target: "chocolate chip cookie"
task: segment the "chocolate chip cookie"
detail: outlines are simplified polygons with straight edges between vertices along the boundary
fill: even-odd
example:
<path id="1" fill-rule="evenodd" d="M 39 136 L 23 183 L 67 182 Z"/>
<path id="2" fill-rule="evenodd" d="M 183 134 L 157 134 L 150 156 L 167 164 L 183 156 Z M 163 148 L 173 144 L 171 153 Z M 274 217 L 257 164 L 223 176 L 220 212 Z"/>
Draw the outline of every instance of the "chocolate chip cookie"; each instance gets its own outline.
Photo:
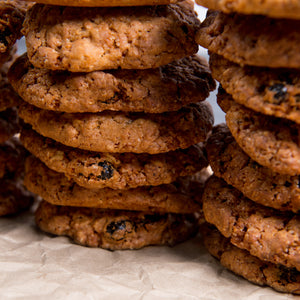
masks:
<path id="1" fill-rule="evenodd" d="M 104 210 L 92 208 L 79 208 L 63 206 L 56 206 L 43 201 L 37 210 L 35 219 L 38 226 L 44 231 L 57 235 L 69 236 L 74 242 L 85 246 L 94 247 L 99 247 L 112 250 L 131 249 L 137 249 L 151 245 L 167 245 L 172 246 L 177 243 L 181 242 L 195 235 L 198 229 L 197 220 L 193 215 L 167 214 L 155 214 L 144 212 L 137 212 L 110 210 Z"/>
<path id="2" fill-rule="evenodd" d="M 274 19 L 259 15 L 226 14 L 218 11 L 209 10 L 205 19 L 202 23 L 196 37 L 196 41 L 202 46 L 206 48 L 210 51 L 221 55 L 227 59 L 243 66 L 247 65 L 278 68 L 300 68 L 300 53 L 297 46 L 300 42 L 300 20 Z"/>
<path id="3" fill-rule="evenodd" d="M 197 3 L 211 9 L 220 10 L 226 13 L 238 12 L 242 14 L 249 14 L 264 15 L 275 18 L 300 19 L 300 4 L 298 0 L 291 0 L 287 1 L 281 0 L 268 0 L 264 1 L 258 0 L 196 0 L 196 4 Z"/>
<path id="4" fill-rule="evenodd" d="M 156 68 L 197 52 L 199 47 L 195 41 L 195 35 L 200 23 L 194 10 L 194 3 L 190 0 L 186 0 L 175 4 L 156 6 L 92 8 L 66 7 L 36 4 L 27 14 L 23 27 L 29 59 L 35 67 L 56 70 L 68 70 L 72 72 L 88 72 L 97 70 L 116 69 L 141 69 Z"/>
<path id="5" fill-rule="evenodd" d="M 265 114 L 288 119 L 300 124 L 300 71 L 295 69 L 276 69 L 253 67 L 248 66 L 242 67 L 216 54 L 211 53 L 210 60 L 210 65 L 213 77 L 219 81 L 224 89 L 231 95 L 235 101 L 255 111 Z"/>
<path id="6" fill-rule="evenodd" d="M 225 124 L 220 124 L 214 128 L 212 134 L 208 140 L 206 146 L 209 162 L 216 176 L 223 178 L 226 182 L 241 191 L 245 196 L 254 201 L 263 205 L 272 207 L 281 210 L 291 210 L 297 214 L 300 209 L 300 191 L 299 176 L 293 176 L 285 175 L 274 172 L 268 168 L 262 166 L 250 158 L 239 146 L 231 134 L 228 128 Z"/>
<path id="7" fill-rule="evenodd" d="M 269 286 L 278 291 L 287 293 L 300 294 L 300 273 L 294 268 L 287 268 L 281 265 L 278 265 L 262 261 L 252 255 L 247 251 L 238 248 L 231 244 L 229 239 L 227 239 L 220 234 L 216 229 L 206 226 L 205 230 L 201 230 L 205 246 L 210 253 L 219 260 L 224 267 L 254 283 L 263 286 Z"/>
<path id="8" fill-rule="evenodd" d="M 73 113 L 78 112 L 98 112 L 106 110 L 123 111 L 141 111 L 151 113 L 158 113 L 178 110 L 184 105 L 205 100 L 209 96 L 209 92 L 215 89 L 215 82 L 212 78 L 206 60 L 198 55 L 187 57 L 156 69 L 138 70 L 119 70 L 97 71 L 86 73 L 80 73 L 60 72 L 35 68 L 29 63 L 26 53 L 14 63 L 10 69 L 9 78 L 14 88 L 25 101 L 31 104 L 43 109 Z"/>
<path id="9" fill-rule="evenodd" d="M 254 202 L 243 196 L 241 192 L 229 185 L 223 180 L 213 176 L 207 182 L 203 196 L 203 210 L 206 221 L 216 226 L 225 237 L 230 238 L 231 243 L 240 248 L 249 251 L 251 255 L 255 256 L 264 261 L 268 261 L 277 264 L 281 264 L 287 267 L 291 268 L 295 267 L 299 272 L 300 268 L 300 219 L 299 215 L 287 212 L 283 212 L 262 206 Z"/>
<path id="10" fill-rule="evenodd" d="M 206 102 L 202 102 L 184 107 L 179 112 L 170 112 L 159 114 L 128 113 L 107 111 L 100 113 L 85 113 L 71 114 L 67 113 L 42 110 L 35 107 L 24 102 L 19 109 L 19 116 L 27 123 L 31 124 L 33 129 L 42 135 L 53 139 L 65 145 L 86 150 L 102 152 L 120 152 L 148 153 L 153 154 L 171 151 L 181 148 L 187 148 L 194 144 L 205 141 L 207 136 L 211 129 L 214 121 L 212 111 L 210 105 Z"/>

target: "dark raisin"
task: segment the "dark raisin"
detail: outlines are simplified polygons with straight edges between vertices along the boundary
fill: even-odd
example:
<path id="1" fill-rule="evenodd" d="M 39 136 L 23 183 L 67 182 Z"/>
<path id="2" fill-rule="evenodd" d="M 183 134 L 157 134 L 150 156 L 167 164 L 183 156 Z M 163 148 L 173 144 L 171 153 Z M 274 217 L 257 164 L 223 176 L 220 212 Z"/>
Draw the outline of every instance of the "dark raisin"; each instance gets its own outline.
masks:
<path id="1" fill-rule="evenodd" d="M 5 28 L 5 30 L 0 33 L 0 43 L 4 44 L 6 47 L 8 44 L 7 37 L 11 35 L 12 33 L 9 28 Z"/>
<path id="2" fill-rule="evenodd" d="M 131 221 L 127 220 L 120 220 L 122 221 L 115 222 L 111 222 L 106 228 L 106 232 L 110 234 L 112 239 L 119 241 L 125 238 L 127 233 L 131 233 L 134 229 L 135 227 L 133 223 Z"/>
<path id="3" fill-rule="evenodd" d="M 109 179 L 113 176 L 114 172 L 114 169 L 112 165 L 107 161 L 102 161 L 104 162 L 99 162 L 98 165 L 99 166 L 103 168 L 102 172 L 101 170 L 101 175 L 97 176 L 98 179 L 105 180 Z"/>
<path id="4" fill-rule="evenodd" d="M 284 184 L 285 187 L 290 187 L 292 184 L 290 182 L 286 181 Z"/>
<path id="5" fill-rule="evenodd" d="M 295 268 L 288 268 L 284 266 L 279 266 L 280 274 L 280 279 L 285 282 L 297 282 L 300 274 Z"/>
<path id="6" fill-rule="evenodd" d="M 273 97 L 275 101 L 273 101 L 277 104 L 278 104 L 282 103 L 285 99 L 287 95 L 287 89 L 284 84 L 278 83 L 276 84 L 275 84 L 270 87 L 269 86 L 269 90 L 275 93 Z"/>

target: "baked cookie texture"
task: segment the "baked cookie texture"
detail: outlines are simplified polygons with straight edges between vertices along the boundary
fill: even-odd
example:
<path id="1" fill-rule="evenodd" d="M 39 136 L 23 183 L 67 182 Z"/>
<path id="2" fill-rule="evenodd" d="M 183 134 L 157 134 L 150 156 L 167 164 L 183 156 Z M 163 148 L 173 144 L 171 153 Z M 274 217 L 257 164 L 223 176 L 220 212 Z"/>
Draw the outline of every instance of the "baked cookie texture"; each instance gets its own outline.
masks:
<path id="1" fill-rule="evenodd" d="M 228 184 L 223 180 L 213 176 L 207 182 L 203 195 L 203 210 L 206 221 L 216 226 L 225 237 L 230 238 L 231 243 L 240 248 L 249 251 L 251 255 L 255 256 L 264 261 L 268 261 L 276 264 L 280 264 L 290 268 L 295 267 L 299 272 L 300 266 L 300 254 L 299 247 L 300 243 L 299 238 L 300 234 L 299 225 L 300 219 L 298 214 L 294 214 L 287 212 L 283 212 L 262 206 L 244 197 L 242 193 Z"/>
<path id="2" fill-rule="evenodd" d="M 288 119 L 300 124 L 300 74 L 299 69 L 286 69 L 280 68 L 276 69 L 253 67 L 248 66 L 242 67 L 237 64 L 233 63 L 219 55 L 211 53 L 209 61 L 213 77 L 220 82 L 223 88 L 232 96 L 235 101 L 255 111 L 268 115 Z"/>
<path id="3" fill-rule="evenodd" d="M 300 4 L 298 0 L 287 0 L 289 1 L 281 0 L 268 0 L 264 1 L 258 0 L 196 0 L 196 3 L 211 9 L 223 11 L 225 13 L 229 13 L 236 12 L 247 15 L 248 14 L 264 15 L 275 18 L 300 19 Z"/>
<path id="4" fill-rule="evenodd" d="M 287 268 L 281 265 L 278 265 L 263 261 L 253 256 L 247 251 L 238 248 L 231 244 L 229 239 L 227 239 L 223 236 L 214 228 L 206 224 L 205 228 L 201 228 L 201 231 L 206 249 L 211 253 L 211 255 L 218 259 L 223 266 L 235 273 L 256 284 L 263 286 L 269 286 L 278 291 L 283 292 L 296 294 L 300 294 L 300 273 L 294 268 Z"/>
<path id="5" fill-rule="evenodd" d="M 88 8 L 64 7 L 36 4 L 27 14 L 22 28 L 25 35 L 29 61 L 36 67 L 54 70 L 68 70 L 72 72 L 86 72 L 109 69 L 139 69 L 156 68 L 181 58 L 194 54 L 198 51 L 198 45 L 195 41 L 195 35 L 200 23 L 194 10 L 194 2 L 189 0 L 175 4 L 156 6 L 109 8 Z"/>
<path id="6" fill-rule="evenodd" d="M 109 0 L 111 1 L 105 0 L 39 0 L 34 2 L 38 3 L 61 6 L 86 7 L 111 7 L 118 6 L 122 7 L 127 6 L 137 6 L 160 5 L 164 5 L 178 2 L 181 0 Z"/>
<path id="7" fill-rule="evenodd" d="M 190 192 L 186 187 L 189 182 L 189 178 L 182 179 L 175 183 L 153 187 L 151 186 L 125 190 L 114 190 L 109 188 L 87 189 L 78 185 L 71 179 L 69 179 L 62 174 L 49 169 L 42 162 L 32 157 L 27 159 L 26 164 L 26 173 L 24 181 L 25 185 L 30 191 L 39 195 L 45 200 L 51 204 L 67 206 L 125 210 L 171 213 L 181 213 L 183 214 L 201 212 L 201 199 L 204 182 L 200 179 L 197 186 L 199 190 L 194 193 Z"/>
<path id="8" fill-rule="evenodd" d="M 248 198 L 260 204 L 284 211 L 285 210 L 290 210 L 296 213 L 300 210 L 300 195 L 299 176 L 290 176 L 277 173 L 266 167 L 262 166 L 249 157 L 239 146 L 231 134 L 228 128 L 225 124 L 221 124 L 214 127 L 213 131 L 207 142 L 206 148 L 209 162 L 215 176 L 222 178 L 229 184 L 233 186 L 244 194 Z"/>
<path id="9" fill-rule="evenodd" d="M 104 210 L 93 208 L 79 208 L 63 206 L 56 206 L 43 201 L 38 208 L 36 212 L 36 223 L 42 230 L 57 235 L 62 235 L 69 236 L 74 242 L 85 246 L 94 247 L 99 247 L 112 250 L 131 249 L 137 249 L 151 245 L 172 245 L 185 240 L 196 234 L 198 229 L 197 220 L 193 215 L 167 214 L 153 214 L 145 212 L 137 212 L 110 210 Z"/>
<path id="10" fill-rule="evenodd" d="M 9 76 L 10 81 L 16 91 L 25 101 L 42 109 L 73 113 L 80 112 L 99 112 L 104 110 L 145 112 L 150 113 L 159 113 L 178 110 L 184 105 L 205 100 L 209 96 L 209 92 L 215 89 L 216 85 L 211 76 L 206 60 L 198 55 L 184 58 L 158 68 L 143 70 L 113 70 L 95 71 L 88 73 L 72 73 L 67 71 L 63 72 L 34 68 L 24 53 L 14 64 L 10 69 Z"/>
<path id="11" fill-rule="evenodd" d="M 123 189 L 134 188 L 140 186 L 167 184 L 175 180 L 179 177 L 193 174 L 208 166 L 208 162 L 202 144 L 192 146 L 184 150 L 180 149 L 170 152 L 156 155 L 125 153 L 105 153 L 86 151 L 65 146 L 51 139 L 43 137 L 31 129 L 23 127 L 20 138 L 25 148 L 42 161 L 51 169 L 57 172 L 64 173 L 64 175 L 73 180 L 78 184 L 87 188 L 101 188 L 108 187 L 114 189 Z"/>
<path id="12" fill-rule="evenodd" d="M 181 148 L 187 148 L 194 144 L 205 141 L 212 128 L 213 122 L 213 114 L 210 105 L 206 102 L 202 102 L 184 107 L 179 112 L 167 112 L 163 114 L 152 114 L 113 112 L 106 111 L 98 114 L 92 113 L 76 114 L 72 114 L 42 110 L 23 102 L 19 109 L 19 115 L 25 122 L 30 124 L 35 131 L 42 135 L 53 139 L 65 145 L 86 150 L 102 152 L 116 152 L 121 153 L 125 152 L 144 153 L 154 154 L 171 151 Z"/>
<path id="13" fill-rule="evenodd" d="M 243 66 L 247 65 L 277 68 L 300 68 L 300 53 L 297 46 L 300 42 L 300 20 L 280 19 L 274 19 L 259 15 L 226 14 L 219 11 L 215 11 L 209 10 L 205 19 L 202 23 L 196 37 L 196 41 L 202 46 L 206 48 L 210 51 L 221 55 L 227 59 Z"/>

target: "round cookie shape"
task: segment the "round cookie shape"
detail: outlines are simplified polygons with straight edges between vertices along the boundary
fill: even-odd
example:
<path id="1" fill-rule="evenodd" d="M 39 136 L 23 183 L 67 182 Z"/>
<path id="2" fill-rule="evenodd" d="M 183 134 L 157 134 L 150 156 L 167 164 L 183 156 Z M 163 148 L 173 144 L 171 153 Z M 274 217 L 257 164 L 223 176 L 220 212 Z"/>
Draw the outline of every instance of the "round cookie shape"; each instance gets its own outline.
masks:
<path id="1" fill-rule="evenodd" d="M 26 160 L 26 166 L 24 183 L 28 190 L 39 195 L 45 200 L 50 203 L 56 205 L 79 207 L 89 207 L 96 208 L 155 212 L 168 213 L 192 213 L 201 211 L 201 203 L 202 190 L 204 182 L 195 180 L 198 184 L 198 191 L 193 194 L 188 190 L 186 186 L 189 182 L 188 178 L 181 183 L 179 181 L 175 184 L 162 185 L 154 187 L 142 187 L 126 190 L 113 190 L 109 188 L 87 189 L 76 184 L 73 180 L 69 179 L 62 174 L 49 169 L 41 162 L 37 159 L 32 157 Z"/>
<path id="2" fill-rule="evenodd" d="M 198 227 L 196 218 L 191 215 L 167 214 L 153 214 L 145 212 L 137 212 L 95 209 L 91 208 L 78 208 L 72 207 L 51 205 L 45 201 L 42 201 L 36 212 L 35 220 L 38 226 L 42 230 L 59 236 L 63 235 L 68 236 L 78 244 L 91 247 L 99 247 L 112 250 L 131 249 L 137 249 L 151 245 L 167 245 L 172 246 L 189 238 L 197 233 Z"/>
<path id="3" fill-rule="evenodd" d="M 234 273 L 243 277 L 249 281 L 262 286 L 269 286 L 278 291 L 287 293 L 300 294 L 300 273 L 294 268 L 287 268 L 283 266 L 262 261 L 252 255 L 247 251 L 238 248 L 231 244 L 229 239 L 227 239 L 223 236 L 215 229 L 208 225 L 207 225 L 205 229 L 201 228 L 201 232 L 205 246 L 209 253 L 219 260 L 222 265 Z"/>
<path id="4" fill-rule="evenodd" d="M 156 68 L 181 58 L 194 54 L 198 51 L 198 45 L 195 41 L 195 35 L 200 23 L 194 10 L 194 3 L 190 0 L 186 0 L 177 4 L 156 6 L 93 8 L 66 7 L 36 4 L 27 14 L 23 27 L 29 59 L 35 67 L 56 70 L 68 70 L 72 72 L 89 72 L 97 70 L 118 69 L 141 69 Z"/>
<path id="5" fill-rule="evenodd" d="M 206 60 L 198 55 L 187 57 L 156 69 L 138 70 L 120 70 L 98 71 L 87 73 L 71 73 L 67 71 L 63 72 L 34 68 L 28 61 L 26 53 L 14 63 L 10 69 L 9 78 L 12 85 L 22 99 L 31 104 L 43 109 L 73 113 L 80 112 L 98 112 L 106 110 L 157 113 L 179 110 L 184 105 L 205 100 L 209 96 L 209 92 L 215 89 L 215 82 L 212 78 Z"/>
<path id="6" fill-rule="evenodd" d="M 242 66 L 246 65 L 277 68 L 300 68 L 300 53 L 297 46 L 300 42 L 300 33 L 298 29 L 300 26 L 300 20 L 274 19 L 259 15 L 226 14 L 219 11 L 213 11 L 209 10 L 205 19 L 201 24 L 200 29 L 196 36 L 196 40 L 201 46 Z"/>
<path id="7" fill-rule="evenodd" d="M 287 120 L 263 115 L 248 109 L 237 103 L 234 102 L 226 114 L 226 122 L 233 136 L 239 145 L 253 160 L 277 173 L 290 175 L 292 176 L 300 174 L 300 125 Z"/>
<path id="8" fill-rule="evenodd" d="M 25 122 L 30 124 L 35 131 L 42 135 L 53 139 L 65 145 L 90 151 L 120 153 L 127 152 L 155 154 L 159 153 L 172 151 L 180 148 L 184 149 L 189 147 L 194 144 L 205 141 L 208 134 L 212 128 L 213 122 L 213 115 L 210 105 L 206 102 L 202 102 L 184 107 L 179 112 L 169 112 L 161 114 L 128 113 L 118 112 L 111 112 L 72 114 L 42 110 L 35 107 L 24 102 L 19 109 L 19 115 Z"/>
<path id="9" fill-rule="evenodd" d="M 203 145 L 194 145 L 184 150 L 178 150 L 155 155 L 126 153 L 104 153 L 81 150 L 65 146 L 51 139 L 43 137 L 29 128 L 22 128 L 20 139 L 25 148 L 42 161 L 51 169 L 57 172 L 60 172 L 80 185 L 86 188 L 101 188 L 108 187 L 114 189 L 125 189 L 151 185 L 153 186 L 171 183 L 181 176 L 191 175 L 207 167 L 208 163 L 205 155 L 203 152 Z"/>
<path id="10" fill-rule="evenodd" d="M 220 82 L 223 88 L 232 96 L 235 101 L 255 111 L 265 114 L 288 119 L 300 124 L 300 71 L 296 69 L 284 69 L 280 68 L 276 69 L 254 67 L 248 66 L 242 67 L 237 64 L 233 63 L 219 55 L 211 53 L 210 58 L 210 65 L 213 77 Z"/>
<path id="11" fill-rule="evenodd" d="M 16 108 L 9 108 L 4 111 L 0 111 L 0 143 L 3 143 L 13 136 L 14 134 L 18 133 L 20 128 L 19 125 L 19 120 L 17 110 Z"/>
<path id="12" fill-rule="evenodd" d="M 243 196 L 241 192 L 229 185 L 223 180 L 213 176 L 207 181 L 203 195 L 203 211 L 206 221 L 216 226 L 225 237 L 230 238 L 231 243 L 240 248 L 249 251 L 251 255 L 255 256 L 264 261 L 268 261 L 277 264 L 281 264 L 287 267 L 291 268 L 295 267 L 299 272 L 300 268 L 300 227 L 299 225 L 300 219 L 299 215 L 272 209 L 258 204 Z"/>
<path id="13" fill-rule="evenodd" d="M 37 3 L 62 6 L 83 7 L 116 7 L 121 6 L 119 7 L 130 6 L 138 6 L 159 5 L 164 5 L 178 2 L 181 0 L 109 0 L 111 1 L 105 0 L 37 0 L 36 3 Z M 25 0 L 28 1 L 30 0 Z"/>
<path id="14" fill-rule="evenodd" d="M 275 18 L 300 19 L 300 4 L 298 0 L 287 0 L 289 1 L 281 0 L 269 0 L 265 1 L 257 0 L 196 0 L 196 3 L 211 9 L 224 11 L 222 12 L 229 13 L 236 12 L 247 15 L 255 14 L 258 15 L 264 15 Z"/>
<path id="15" fill-rule="evenodd" d="M 247 197 L 252 200 L 263 205 L 275 208 L 281 210 L 290 210 L 296 213 L 300 212 L 300 195 L 299 176 L 293 176 L 285 175 L 274 172 L 270 169 L 260 165 L 250 158 L 239 146 L 231 134 L 228 128 L 225 124 L 220 124 L 215 127 L 207 142 L 206 147 L 208 157 L 210 165 L 216 176 L 220 177 L 243 193 Z"/>

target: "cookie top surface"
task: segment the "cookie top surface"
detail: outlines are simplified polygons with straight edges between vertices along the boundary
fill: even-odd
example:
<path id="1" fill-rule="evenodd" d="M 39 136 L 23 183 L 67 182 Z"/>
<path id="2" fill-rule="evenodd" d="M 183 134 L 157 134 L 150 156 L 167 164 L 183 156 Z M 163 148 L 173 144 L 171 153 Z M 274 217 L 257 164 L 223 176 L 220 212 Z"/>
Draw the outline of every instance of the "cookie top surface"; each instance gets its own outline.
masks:
<path id="1" fill-rule="evenodd" d="M 247 66 L 241 67 L 237 64 L 233 63 L 218 55 L 212 53 L 210 57 L 210 65 L 213 77 L 220 82 L 223 88 L 233 97 L 235 101 L 250 108 L 255 111 L 265 114 L 288 119 L 300 124 L 300 71 L 293 69 L 276 69 L 253 67 Z"/>
<path id="2" fill-rule="evenodd" d="M 19 107 L 19 115 L 25 122 L 30 124 L 34 130 L 42 135 L 53 139 L 65 145 L 86 150 L 102 152 L 121 152 L 148 153 L 153 154 L 171 151 L 181 148 L 187 148 L 194 144 L 205 141 L 207 136 L 211 129 L 213 124 L 213 115 L 210 105 L 206 102 L 201 102 L 196 104 L 191 104 L 183 108 L 177 112 L 169 112 L 160 114 L 127 113 L 106 111 L 101 113 L 90 113 L 72 114 L 48 111 L 39 109 L 31 105 L 24 103 Z"/>
<path id="3" fill-rule="evenodd" d="M 281 0 L 269 0 L 265 1 L 257 0 L 196 0 L 196 3 L 205 7 L 216 10 L 220 10 L 226 13 L 236 12 L 244 14 L 251 14 L 264 15 L 275 18 L 300 19 L 300 4 L 298 0 L 287 0 L 289 1 Z"/>
<path id="4" fill-rule="evenodd" d="M 203 151 L 203 146 L 199 144 L 190 147 L 184 150 L 178 150 L 155 155 L 126 153 L 105 153 L 86 151 L 65 146 L 51 139 L 42 136 L 29 128 L 23 128 L 21 134 L 21 140 L 23 144 L 31 153 L 42 161 L 51 169 L 57 172 L 64 173 L 68 178 L 72 179 L 78 184 L 87 188 L 102 188 L 107 187 L 115 189 L 123 189 L 134 188 L 140 186 L 167 184 L 175 180 L 177 177 L 190 175 L 199 171 L 208 165 L 206 157 Z"/>
<path id="5" fill-rule="evenodd" d="M 158 5 L 162 5 L 179 2 L 181 0 L 109 0 L 111 1 L 105 0 L 37 0 L 36 3 L 48 4 L 53 5 L 63 6 L 84 7 L 111 7 L 118 6 L 122 7 L 127 6 L 137 6 Z"/>
<path id="6" fill-rule="evenodd" d="M 228 128 L 224 123 L 216 126 L 207 142 L 206 148 L 209 161 L 215 175 L 224 179 L 229 184 L 241 191 L 245 196 L 254 201 L 263 205 L 275 208 L 281 210 L 291 210 L 297 213 L 300 209 L 300 195 L 299 176 L 292 176 L 279 174 L 266 167 L 260 165 L 250 158 L 239 146 L 231 134 Z"/>
<path id="7" fill-rule="evenodd" d="M 53 71 L 35 68 L 30 64 L 25 54 L 14 63 L 10 69 L 9 78 L 14 88 L 25 101 L 42 109 L 74 113 L 79 112 L 98 112 L 106 110 L 123 111 L 140 111 L 152 113 L 159 113 L 167 111 L 176 111 L 186 104 L 205 100 L 209 96 L 209 92 L 215 89 L 215 82 L 212 78 L 206 60 L 198 55 L 187 57 L 156 69 L 138 70 L 122 70 L 96 71 L 88 73 L 76 73 Z"/>
<path id="8" fill-rule="evenodd" d="M 88 72 L 97 70 L 116 69 L 141 69 L 156 68 L 176 60 L 193 54 L 198 51 L 198 45 L 195 41 L 195 35 L 200 23 L 194 10 L 194 3 L 190 0 L 186 0 L 175 4 L 156 6 L 93 8 L 66 7 L 36 4 L 27 14 L 23 27 L 29 59 L 34 66 L 54 70 L 68 70 L 74 72 Z"/>
<path id="9" fill-rule="evenodd" d="M 247 65 L 278 68 L 300 68 L 300 53 L 297 46 L 300 42 L 300 33 L 298 29 L 300 26 L 300 20 L 274 19 L 259 15 L 226 14 L 218 11 L 208 11 L 206 18 L 202 23 L 196 37 L 196 41 L 202 46 L 206 48 L 210 51 L 221 55 L 227 59 L 241 65 Z"/>
<path id="10" fill-rule="evenodd" d="M 18 133 L 20 129 L 19 124 L 19 120 L 17 110 L 16 108 L 8 108 L 8 109 L 4 111 L 0 111 L 0 143 L 3 143 L 13 136 L 14 134 Z"/>
<path id="11" fill-rule="evenodd" d="M 264 166 L 269 168 L 275 172 L 292 176 L 300 174 L 300 125 L 287 120 L 263 115 L 252 111 L 233 101 L 233 103 L 226 115 L 226 122 L 232 134 L 239 145 L 253 160 Z"/>
<path id="12" fill-rule="evenodd" d="M 99 247 L 112 250 L 131 249 L 137 249 L 151 245 L 173 245 L 183 241 L 195 235 L 198 229 L 197 222 L 191 215 L 165 214 L 153 214 L 145 212 L 137 212 L 95 209 L 89 208 L 78 208 L 72 207 L 52 205 L 43 200 L 36 212 L 35 220 L 38 226 L 43 230 L 52 234 L 69 236 L 77 243 L 85 246 L 94 247 Z"/>
<path id="13" fill-rule="evenodd" d="M 185 181 L 190 180 L 185 178 L 182 184 L 179 181 L 175 184 L 162 185 L 154 187 L 142 187 L 126 190 L 113 190 L 109 188 L 87 189 L 76 184 L 73 180 L 69 179 L 62 174 L 49 169 L 42 162 L 35 158 L 27 158 L 26 165 L 25 185 L 30 191 L 39 195 L 48 202 L 56 205 L 60 205 L 82 207 L 94 207 L 108 209 L 121 209 L 125 210 L 179 213 L 192 213 L 201 211 L 201 191 L 203 187 L 203 182 L 198 182 L 199 191 L 193 194 L 186 188 Z"/>
<path id="14" fill-rule="evenodd" d="M 203 198 L 203 210 L 206 221 L 216 226 L 225 237 L 230 238 L 231 243 L 240 248 L 249 251 L 251 255 L 255 256 L 262 260 L 271 262 L 277 264 L 281 264 L 287 267 L 300 269 L 300 229 L 299 225 L 300 219 L 299 215 L 286 212 L 283 212 L 262 206 L 244 197 L 242 193 L 228 184 L 223 180 L 213 176 L 208 181 L 205 187 Z"/>
<path id="15" fill-rule="evenodd" d="M 288 268 L 278 265 L 262 261 L 252 255 L 247 251 L 238 248 L 231 244 L 229 239 L 227 239 L 220 234 L 216 229 L 206 228 L 206 230 L 201 230 L 205 246 L 210 253 L 219 260 L 222 265 L 233 272 L 256 284 L 264 286 L 267 285 L 278 291 L 283 292 L 296 294 L 300 294 L 300 273 L 294 268 Z"/>

